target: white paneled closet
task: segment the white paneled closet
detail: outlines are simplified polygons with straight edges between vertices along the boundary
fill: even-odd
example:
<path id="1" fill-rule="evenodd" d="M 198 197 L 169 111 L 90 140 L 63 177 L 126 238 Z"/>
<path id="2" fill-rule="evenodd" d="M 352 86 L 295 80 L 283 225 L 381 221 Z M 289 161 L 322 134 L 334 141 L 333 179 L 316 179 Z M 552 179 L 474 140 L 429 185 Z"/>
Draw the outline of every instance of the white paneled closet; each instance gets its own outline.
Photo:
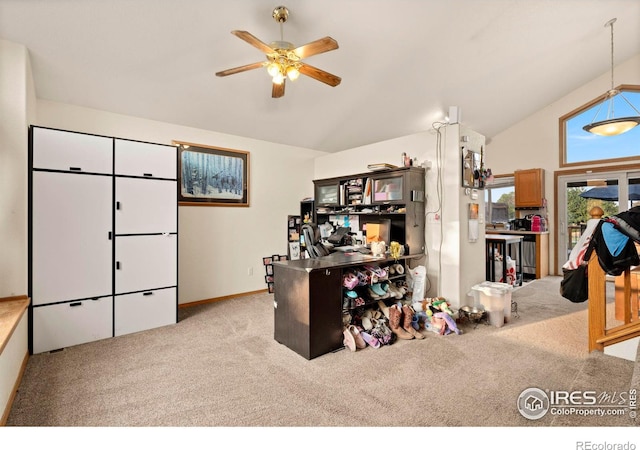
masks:
<path id="1" fill-rule="evenodd" d="M 40 353 L 97 340 L 177 323 L 177 262 L 178 258 L 177 181 L 177 147 L 33 126 L 30 130 L 30 249 L 29 280 L 31 333 L 30 346 L 31 353 Z"/>

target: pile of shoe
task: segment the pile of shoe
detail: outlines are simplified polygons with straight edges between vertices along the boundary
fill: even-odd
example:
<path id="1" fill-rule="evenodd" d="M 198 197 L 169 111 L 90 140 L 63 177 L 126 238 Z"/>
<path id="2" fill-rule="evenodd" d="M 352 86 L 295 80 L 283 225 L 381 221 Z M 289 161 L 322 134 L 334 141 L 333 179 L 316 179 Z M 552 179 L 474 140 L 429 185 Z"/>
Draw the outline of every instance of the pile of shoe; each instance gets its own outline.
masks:
<path id="1" fill-rule="evenodd" d="M 359 320 L 361 325 L 364 330 L 370 332 L 375 337 L 384 345 L 391 345 L 395 340 L 393 333 L 388 325 L 388 318 L 378 309 L 373 308 L 366 310 L 359 316 L 355 319 Z"/>
<path id="2" fill-rule="evenodd" d="M 391 330 L 397 335 L 399 339 L 409 340 L 414 339 L 424 339 L 424 335 L 422 335 L 414 325 L 418 323 L 418 322 L 415 312 L 412 307 L 408 305 L 403 305 L 400 301 L 396 304 L 390 306 L 388 310 L 390 326 Z"/>
<path id="3" fill-rule="evenodd" d="M 456 334 L 462 334 L 462 331 L 458 328 L 454 317 L 455 313 L 451 308 L 450 304 L 442 297 L 436 297 L 434 298 L 427 298 L 420 302 L 413 303 L 412 306 L 416 313 L 418 320 L 418 325 L 424 327 L 425 330 L 434 332 L 441 335 L 447 335 L 453 332 Z"/>
<path id="4" fill-rule="evenodd" d="M 380 339 L 372 333 L 370 333 L 355 325 L 350 325 L 345 327 L 343 333 L 344 337 L 343 342 L 344 346 L 353 352 L 359 349 L 363 349 L 367 347 L 367 345 L 377 349 L 384 344 Z"/>

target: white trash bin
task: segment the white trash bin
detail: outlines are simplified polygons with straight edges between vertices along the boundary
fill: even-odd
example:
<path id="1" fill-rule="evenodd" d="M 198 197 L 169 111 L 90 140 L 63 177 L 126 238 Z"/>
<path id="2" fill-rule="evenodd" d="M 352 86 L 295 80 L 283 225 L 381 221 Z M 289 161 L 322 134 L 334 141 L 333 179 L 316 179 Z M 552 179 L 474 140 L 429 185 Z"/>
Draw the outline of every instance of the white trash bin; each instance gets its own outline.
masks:
<path id="1" fill-rule="evenodd" d="M 504 320 L 506 324 L 511 320 L 512 316 L 511 311 L 512 313 L 512 295 L 513 287 L 510 283 L 492 282 L 487 281 L 488 282 L 481 283 L 494 289 L 501 290 L 503 291 L 502 295 L 504 304 Z"/>
<path id="2" fill-rule="evenodd" d="M 471 287 L 473 291 L 478 293 L 479 302 L 487 313 L 489 323 L 497 327 L 502 327 L 505 322 L 511 321 L 511 292 L 513 287 L 507 283 L 491 282 L 487 281 Z"/>

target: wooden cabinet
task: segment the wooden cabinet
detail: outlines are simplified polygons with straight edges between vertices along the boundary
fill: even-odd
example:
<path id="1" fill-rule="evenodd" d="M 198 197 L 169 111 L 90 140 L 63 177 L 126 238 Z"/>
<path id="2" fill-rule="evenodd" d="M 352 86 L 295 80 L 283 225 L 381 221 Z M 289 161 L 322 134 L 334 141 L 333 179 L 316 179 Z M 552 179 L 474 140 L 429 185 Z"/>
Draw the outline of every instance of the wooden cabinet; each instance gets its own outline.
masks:
<path id="1" fill-rule="evenodd" d="M 515 188 L 515 208 L 539 208 L 544 206 L 545 193 L 544 190 L 544 169 L 536 168 L 537 169 L 519 170 L 514 172 Z"/>
<path id="2" fill-rule="evenodd" d="M 315 183 L 315 201 L 318 206 L 336 206 L 340 204 L 339 199 L 339 193 L 340 187 L 338 183 L 334 180 L 327 181 L 319 181 Z"/>
<path id="3" fill-rule="evenodd" d="M 32 321 L 30 352 L 38 353 L 177 322 L 177 147 L 139 142 L 38 127 L 30 127 L 30 268 L 29 291 L 32 302 L 29 313 Z"/>
<path id="4" fill-rule="evenodd" d="M 312 264 L 316 260 L 307 259 L 274 264 L 275 299 L 274 304 L 274 339 L 309 360 L 342 347 L 342 337 L 341 308 L 342 304 L 341 289 L 341 272 L 339 267 L 326 267 L 308 270 L 297 270 L 304 262 Z"/>
<path id="5" fill-rule="evenodd" d="M 326 179 L 314 180 L 316 205 L 315 206 L 315 220 L 319 224 L 329 221 L 337 215 L 358 217 L 359 230 L 351 228 L 353 232 L 361 231 L 367 222 L 378 223 L 382 220 L 388 221 L 390 231 L 389 240 L 408 246 L 409 252 L 413 254 L 423 253 L 425 249 L 425 229 L 424 225 L 425 207 L 425 169 L 416 167 L 411 167 L 363 173 Z"/>

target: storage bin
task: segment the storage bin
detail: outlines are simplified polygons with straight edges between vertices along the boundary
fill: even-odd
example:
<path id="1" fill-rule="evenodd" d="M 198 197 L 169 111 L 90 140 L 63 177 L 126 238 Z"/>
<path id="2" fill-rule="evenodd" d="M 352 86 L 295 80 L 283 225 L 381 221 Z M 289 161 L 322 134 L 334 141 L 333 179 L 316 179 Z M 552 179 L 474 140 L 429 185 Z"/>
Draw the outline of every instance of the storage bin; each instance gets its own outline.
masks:
<path id="1" fill-rule="evenodd" d="M 509 322 L 512 317 L 511 313 L 512 309 L 511 307 L 513 286 L 509 283 L 493 282 L 488 281 L 480 284 L 483 285 L 488 286 L 494 289 L 501 290 L 503 291 L 504 310 L 505 322 Z"/>
<path id="2" fill-rule="evenodd" d="M 486 281 L 472 287 L 472 291 L 480 304 L 486 311 L 490 324 L 501 328 L 505 322 L 511 321 L 511 299 L 513 287 L 509 284 L 503 283 Z"/>

